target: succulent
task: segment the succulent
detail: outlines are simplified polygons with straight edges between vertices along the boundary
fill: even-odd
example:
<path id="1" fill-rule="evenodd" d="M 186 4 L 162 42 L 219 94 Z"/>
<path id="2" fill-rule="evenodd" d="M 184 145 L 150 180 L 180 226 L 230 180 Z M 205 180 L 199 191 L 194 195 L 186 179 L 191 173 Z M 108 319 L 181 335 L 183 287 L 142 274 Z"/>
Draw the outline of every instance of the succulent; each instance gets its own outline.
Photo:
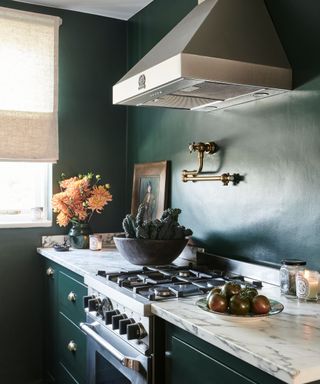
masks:
<path id="1" fill-rule="evenodd" d="M 123 221 L 123 228 L 127 238 L 147 239 L 158 240 L 183 239 L 187 236 L 189 236 L 193 233 L 191 229 L 187 229 L 178 223 L 178 217 L 182 210 L 175 208 L 170 208 L 164 211 L 160 219 L 149 221 L 144 220 L 145 208 L 145 204 L 140 204 L 136 217 L 128 213 Z"/>

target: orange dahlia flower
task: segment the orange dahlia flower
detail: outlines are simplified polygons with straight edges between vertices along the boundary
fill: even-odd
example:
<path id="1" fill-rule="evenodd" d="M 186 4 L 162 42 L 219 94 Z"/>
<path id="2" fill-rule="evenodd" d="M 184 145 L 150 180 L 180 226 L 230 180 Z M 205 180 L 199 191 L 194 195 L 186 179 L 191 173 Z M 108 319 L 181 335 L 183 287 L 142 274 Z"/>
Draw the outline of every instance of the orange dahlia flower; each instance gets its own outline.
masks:
<path id="1" fill-rule="evenodd" d="M 112 196 L 108 190 L 105 186 L 94 186 L 92 191 L 91 193 L 91 197 L 88 198 L 88 208 L 99 213 L 101 213 L 101 211 L 105 205 L 107 205 L 108 202 L 112 201 Z"/>
<path id="2" fill-rule="evenodd" d="M 75 222 L 89 222 L 94 212 L 100 213 L 105 205 L 112 200 L 112 196 L 109 191 L 109 184 L 98 185 L 101 181 L 100 175 L 96 175 L 95 178 L 93 173 L 88 173 L 88 174 L 66 179 L 59 182 L 61 192 L 54 195 L 53 194 L 52 201 L 53 212 L 58 213 L 57 222 L 60 226 L 66 226 L 70 221 Z"/>

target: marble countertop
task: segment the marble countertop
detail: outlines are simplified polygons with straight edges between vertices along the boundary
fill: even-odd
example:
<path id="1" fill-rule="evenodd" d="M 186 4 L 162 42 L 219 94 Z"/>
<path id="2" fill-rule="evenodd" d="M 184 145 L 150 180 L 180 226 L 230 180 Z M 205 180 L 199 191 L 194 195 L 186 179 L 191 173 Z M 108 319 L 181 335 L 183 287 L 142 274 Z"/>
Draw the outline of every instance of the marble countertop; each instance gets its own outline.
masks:
<path id="1" fill-rule="evenodd" d="M 288 299 L 279 295 L 279 288 L 271 285 L 262 288 L 263 294 L 284 304 L 284 309 L 282 313 L 268 317 L 248 319 L 235 319 L 209 313 L 197 307 L 195 303 L 201 297 L 183 298 L 153 303 L 151 307 L 154 314 L 223 350 L 282 380 L 287 383 L 300 384 L 320 380 L 320 303 L 301 303 L 294 299 Z M 60 253 L 48 248 L 39 248 L 38 252 L 44 256 L 83 276 L 87 275 L 94 276 L 98 269 L 113 271 L 121 269 L 136 269 L 136 267 L 126 261 L 114 250 L 103 250 L 99 252 L 84 250 L 74 250 L 64 253 Z"/>

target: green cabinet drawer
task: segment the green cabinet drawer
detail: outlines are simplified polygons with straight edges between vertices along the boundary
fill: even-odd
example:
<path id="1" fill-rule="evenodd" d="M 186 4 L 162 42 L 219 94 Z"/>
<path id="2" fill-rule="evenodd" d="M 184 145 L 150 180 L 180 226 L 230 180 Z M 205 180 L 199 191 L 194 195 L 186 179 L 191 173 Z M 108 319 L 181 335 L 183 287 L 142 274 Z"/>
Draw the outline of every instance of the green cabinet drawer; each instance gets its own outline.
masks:
<path id="1" fill-rule="evenodd" d="M 59 365 L 58 382 L 58 383 L 63 384 L 80 384 L 76 380 L 64 366 L 61 362 Z"/>
<path id="2" fill-rule="evenodd" d="M 77 325 L 81 322 L 85 320 L 85 314 L 83 306 L 83 296 L 87 296 L 87 287 L 83 284 L 71 277 L 63 271 L 59 271 L 59 311 L 66 315 L 69 319 Z"/>
<path id="3" fill-rule="evenodd" d="M 84 333 L 77 327 L 67 318 L 61 313 L 59 315 L 59 354 L 60 362 L 67 370 L 79 384 L 85 384 L 86 372 L 86 337 Z"/>
<path id="4" fill-rule="evenodd" d="M 250 384 L 280 384 L 284 382 L 230 354 L 179 328 L 166 322 L 166 380 L 166 384 L 192 384 L 196 383 L 207 384 Z"/>
<path id="5" fill-rule="evenodd" d="M 171 372 L 169 382 L 173 384 L 193 384 L 199 382 L 203 384 L 218 384 L 222 383 L 227 384 L 254 384 L 254 382 L 221 363 L 212 358 L 206 354 L 199 351 L 176 337 L 172 337 L 172 347 L 171 358 L 174 363 L 170 371 Z"/>

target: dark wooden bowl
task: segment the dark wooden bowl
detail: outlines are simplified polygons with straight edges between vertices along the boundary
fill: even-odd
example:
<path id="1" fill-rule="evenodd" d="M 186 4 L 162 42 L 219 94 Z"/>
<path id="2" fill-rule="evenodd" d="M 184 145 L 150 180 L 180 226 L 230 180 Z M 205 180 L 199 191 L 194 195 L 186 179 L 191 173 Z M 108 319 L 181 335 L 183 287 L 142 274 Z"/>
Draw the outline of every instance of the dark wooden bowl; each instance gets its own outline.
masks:
<path id="1" fill-rule="evenodd" d="M 166 265 L 172 263 L 181 253 L 187 244 L 189 239 L 171 240 L 148 240 L 119 237 L 114 237 L 115 244 L 120 254 L 131 263 L 137 265 Z"/>

